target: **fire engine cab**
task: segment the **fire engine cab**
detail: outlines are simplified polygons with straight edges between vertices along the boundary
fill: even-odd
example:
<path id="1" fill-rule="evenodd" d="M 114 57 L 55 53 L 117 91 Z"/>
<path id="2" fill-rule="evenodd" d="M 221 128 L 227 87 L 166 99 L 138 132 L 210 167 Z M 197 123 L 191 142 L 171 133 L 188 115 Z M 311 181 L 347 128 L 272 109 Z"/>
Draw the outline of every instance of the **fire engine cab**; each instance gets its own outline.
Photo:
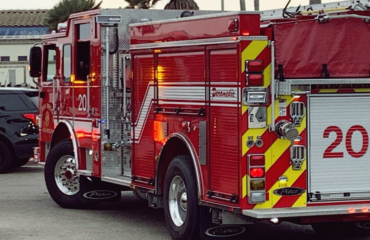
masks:
<path id="1" fill-rule="evenodd" d="M 370 123 L 370 5 L 367 0 L 361 0 L 259 12 L 185 13 L 191 17 L 180 17 L 182 10 L 150 10 L 104 9 L 72 14 L 64 27 L 57 33 L 45 35 L 40 46 L 36 45 L 31 49 L 30 74 L 38 79 L 40 95 L 40 134 L 39 147 L 35 149 L 35 156 L 45 167 L 46 185 L 53 200 L 62 207 L 69 208 L 92 206 L 100 202 L 120 199 L 122 190 L 132 190 L 152 207 L 164 209 L 168 229 L 173 239 L 187 239 L 224 232 L 229 238 L 235 231 L 219 231 L 218 226 L 251 224 L 262 219 L 273 222 L 288 221 L 300 224 L 311 224 L 317 233 L 369 233 L 370 210 L 370 154 L 369 145 Z"/>

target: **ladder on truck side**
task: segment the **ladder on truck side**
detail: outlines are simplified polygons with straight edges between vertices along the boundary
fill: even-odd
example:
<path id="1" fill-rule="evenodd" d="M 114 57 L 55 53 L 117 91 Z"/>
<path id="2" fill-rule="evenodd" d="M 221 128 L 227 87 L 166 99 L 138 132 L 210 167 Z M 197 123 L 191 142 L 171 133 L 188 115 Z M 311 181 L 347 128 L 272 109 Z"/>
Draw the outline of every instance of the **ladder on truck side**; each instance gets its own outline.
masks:
<path id="1" fill-rule="evenodd" d="M 295 7 L 288 7 L 291 0 L 289 0 L 285 8 L 261 11 L 261 16 L 262 20 L 266 20 L 275 19 L 279 17 L 291 17 L 290 13 L 294 16 L 301 15 L 308 15 L 327 14 L 340 13 L 349 10 L 365 10 L 370 7 L 370 0 L 363 0 L 341 1 L 328 3 L 308 5 Z"/>

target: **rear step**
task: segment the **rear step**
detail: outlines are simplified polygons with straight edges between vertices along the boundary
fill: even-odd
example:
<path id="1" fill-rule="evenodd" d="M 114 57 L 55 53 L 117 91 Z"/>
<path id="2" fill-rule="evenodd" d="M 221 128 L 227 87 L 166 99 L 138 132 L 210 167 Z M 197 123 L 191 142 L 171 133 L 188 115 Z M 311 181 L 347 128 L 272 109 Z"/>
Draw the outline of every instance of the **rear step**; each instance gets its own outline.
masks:
<path id="1" fill-rule="evenodd" d="M 356 204 L 352 205 L 336 205 L 326 206 L 303 207 L 293 208 L 295 207 L 283 208 L 261 209 L 243 210 L 243 215 L 254 218 L 259 219 L 283 218 L 300 217 L 318 216 L 341 215 L 366 213 L 368 213 L 370 208 L 370 204 Z"/>

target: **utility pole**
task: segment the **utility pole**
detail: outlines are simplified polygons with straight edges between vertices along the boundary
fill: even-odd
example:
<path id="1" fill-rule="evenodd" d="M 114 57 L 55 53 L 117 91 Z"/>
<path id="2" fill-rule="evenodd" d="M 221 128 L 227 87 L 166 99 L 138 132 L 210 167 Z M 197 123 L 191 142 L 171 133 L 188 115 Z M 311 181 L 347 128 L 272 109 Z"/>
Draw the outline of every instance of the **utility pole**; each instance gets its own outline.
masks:
<path id="1" fill-rule="evenodd" d="M 221 0 L 221 10 L 224 11 L 224 0 Z"/>
<path id="2" fill-rule="evenodd" d="M 309 3 L 310 5 L 315 4 L 321 4 L 321 0 L 309 0 Z"/>
<path id="3" fill-rule="evenodd" d="M 253 10 L 258 11 L 260 10 L 259 7 L 259 0 L 254 0 L 254 7 L 255 9 Z"/>
<path id="4" fill-rule="evenodd" d="M 241 11 L 245 11 L 246 9 L 245 0 L 240 0 L 240 7 Z"/>

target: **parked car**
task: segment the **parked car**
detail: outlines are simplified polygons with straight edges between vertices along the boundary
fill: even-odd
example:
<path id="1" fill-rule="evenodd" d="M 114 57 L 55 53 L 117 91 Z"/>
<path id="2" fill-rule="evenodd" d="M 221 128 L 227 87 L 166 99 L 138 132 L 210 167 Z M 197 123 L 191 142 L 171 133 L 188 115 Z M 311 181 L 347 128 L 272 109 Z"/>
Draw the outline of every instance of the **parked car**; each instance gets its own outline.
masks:
<path id="1" fill-rule="evenodd" d="M 39 129 L 36 122 L 36 117 L 38 114 L 38 90 L 34 89 L 24 88 L 7 87 L 5 88 L 0 88 L 0 173 L 8 172 L 11 167 L 19 167 L 25 165 L 33 155 L 33 147 L 38 146 L 38 135 Z"/>

